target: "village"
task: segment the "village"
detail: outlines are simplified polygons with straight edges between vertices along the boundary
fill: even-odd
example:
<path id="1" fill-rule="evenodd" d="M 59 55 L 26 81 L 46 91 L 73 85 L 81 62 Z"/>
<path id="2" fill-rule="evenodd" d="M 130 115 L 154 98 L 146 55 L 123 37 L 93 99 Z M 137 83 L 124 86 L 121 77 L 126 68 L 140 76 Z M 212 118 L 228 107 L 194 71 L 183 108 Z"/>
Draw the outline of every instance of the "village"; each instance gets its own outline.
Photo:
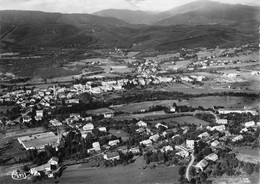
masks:
<path id="1" fill-rule="evenodd" d="M 178 183 L 187 183 L 191 182 L 210 183 L 223 175 L 244 177 L 243 183 L 251 183 L 249 178 L 254 173 L 259 172 L 259 160 L 255 156 L 253 160 L 243 158 L 241 153 L 234 151 L 241 147 L 254 150 L 259 148 L 259 141 L 260 125 L 258 103 L 258 94 L 254 93 L 255 86 L 242 89 L 241 84 L 258 77 L 259 72 L 254 72 L 235 70 L 231 67 L 216 72 L 213 65 L 228 66 L 226 60 L 216 61 L 203 60 L 199 58 L 196 62 L 191 60 L 184 65 L 177 64 L 194 57 L 193 51 L 184 49 L 180 52 L 188 52 L 184 57 L 179 54 L 170 55 L 165 59 L 158 57 L 139 59 L 132 57 L 132 63 L 128 66 L 135 67 L 133 72 L 114 77 L 105 77 L 100 74 L 94 75 L 90 78 L 81 78 L 75 77 L 72 83 L 47 83 L 43 86 L 18 85 L 12 88 L 5 88 L 0 97 L 0 105 L 8 109 L 0 113 L 1 143 L 1 165 L 5 168 L 2 172 L 16 180 L 28 180 L 39 181 L 44 178 L 55 179 L 62 176 L 68 166 L 80 164 L 86 164 L 90 167 L 105 168 L 131 165 L 141 160 L 145 163 L 140 168 L 144 170 L 160 167 L 178 167 Z M 112 75 L 119 74 L 110 68 L 107 72 Z M 119 48 L 110 55 L 121 53 Z M 245 62 L 254 66 L 255 61 Z M 234 49 L 239 53 L 242 49 Z M 125 56 L 124 52 L 118 55 Z"/>

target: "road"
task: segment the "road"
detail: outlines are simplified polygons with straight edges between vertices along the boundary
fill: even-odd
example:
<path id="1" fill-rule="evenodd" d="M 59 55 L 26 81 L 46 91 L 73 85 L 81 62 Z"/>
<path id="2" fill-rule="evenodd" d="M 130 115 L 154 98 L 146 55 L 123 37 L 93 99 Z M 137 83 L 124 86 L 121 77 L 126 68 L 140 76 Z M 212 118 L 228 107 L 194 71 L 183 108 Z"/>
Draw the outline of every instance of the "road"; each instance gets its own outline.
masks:
<path id="1" fill-rule="evenodd" d="M 192 165 L 195 159 L 193 152 L 191 154 L 191 160 L 186 170 L 186 177 L 189 182 L 190 180 L 190 175 L 189 174 L 190 168 Z"/>

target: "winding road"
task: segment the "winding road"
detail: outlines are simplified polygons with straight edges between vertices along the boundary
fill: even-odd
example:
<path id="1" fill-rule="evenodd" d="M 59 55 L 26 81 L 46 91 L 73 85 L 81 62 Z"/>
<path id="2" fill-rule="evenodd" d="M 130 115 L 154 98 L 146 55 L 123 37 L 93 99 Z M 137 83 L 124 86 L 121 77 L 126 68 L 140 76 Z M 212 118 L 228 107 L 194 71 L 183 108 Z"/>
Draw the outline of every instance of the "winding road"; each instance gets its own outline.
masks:
<path id="1" fill-rule="evenodd" d="M 190 173 L 189 175 L 190 168 L 192 165 L 195 159 L 193 152 L 191 154 L 191 160 L 186 170 L 186 177 L 189 182 L 190 180 Z"/>

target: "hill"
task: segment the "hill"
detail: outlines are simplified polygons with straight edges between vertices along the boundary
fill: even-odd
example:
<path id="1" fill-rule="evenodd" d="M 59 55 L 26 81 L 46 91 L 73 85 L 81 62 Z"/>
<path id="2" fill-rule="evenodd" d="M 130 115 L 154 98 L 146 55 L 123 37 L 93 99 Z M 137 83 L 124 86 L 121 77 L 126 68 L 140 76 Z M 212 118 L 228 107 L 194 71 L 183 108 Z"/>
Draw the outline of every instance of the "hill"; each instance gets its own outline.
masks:
<path id="1" fill-rule="evenodd" d="M 160 14 L 157 16 L 162 16 L 171 14 L 172 16 L 163 20 L 156 22 L 155 25 L 165 26 L 170 25 L 182 24 L 189 25 L 198 25 L 217 24 L 230 25 L 236 23 L 241 23 L 251 21 L 259 21 L 259 8 L 257 7 L 242 5 L 238 4 L 234 5 L 222 3 L 211 1 L 200 0 L 200 1 L 193 2 L 182 6 L 180 6 Z"/>
<path id="2" fill-rule="evenodd" d="M 93 15 L 95 15 L 105 17 L 113 17 L 119 19 L 120 19 L 131 24 L 145 24 L 149 25 L 157 21 L 161 20 L 163 19 L 158 19 L 157 13 L 155 12 L 149 12 L 137 10 L 136 11 L 130 10 L 112 9 L 106 9 L 108 10 L 104 10 L 97 12 L 93 13 Z M 170 13 L 168 17 L 172 16 L 170 15 Z"/>
<path id="3" fill-rule="evenodd" d="M 129 45 L 128 37 L 133 32 L 135 32 L 135 26 L 132 26 L 124 21 L 109 17 L 102 17 L 86 14 L 72 14 L 50 13 L 35 11 L 0 11 L 1 41 L 1 45 L 4 47 L 29 47 L 33 46 L 46 47 L 87 47 L 91 45 L 109 47 L 113 45 L 117 45 L 122 42 L 125 46 Z"/>
<path id="4" fill-rule="evenodd" d="M 135 50 L 168 50 L 177 49 L 181 47 L 185 47 L 189 48 L 196 47 L 235 46 L 245 43 L 258 42 L 258 22 L 252 19 L 244 19 L 245 21 L 238 22 L 230 20 L 226 20 L 229 25 L 218 24 L 216 25 L 198 25 L 194 24 L 186 25 L 172 25 L 162 26 L 134 25 L 118 19 L 109 17 L 102 17 L 94 15 L 84 14 L 73 14 L 47 13 L 35 11 L 0 11 L 0 23 L 1 49 L 12 51 L 17 50 L 52 48 L 57 49 L 66 48 L 89 49 L 111 48 L 115 47 L 128 48 Z"/>

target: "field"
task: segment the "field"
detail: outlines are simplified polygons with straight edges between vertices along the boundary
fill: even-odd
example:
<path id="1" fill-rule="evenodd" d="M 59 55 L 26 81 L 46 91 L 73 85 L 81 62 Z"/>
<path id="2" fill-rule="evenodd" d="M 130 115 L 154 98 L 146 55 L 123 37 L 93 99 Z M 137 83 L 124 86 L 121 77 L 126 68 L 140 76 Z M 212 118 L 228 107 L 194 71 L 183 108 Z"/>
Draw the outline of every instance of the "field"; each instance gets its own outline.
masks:
<path id="1" fill-rule="evenodd" d="M 236 108 L 242 108 L 245 106 L 250 106 L 256 108 L 259 106 L 259 100 L 256 98 L 237 97 L 229 96 L 210 96 L 206 97 L 191 98 L 188 100 L 184 100 L 181 102 L 177 104 L 180 105 L 186 105 L 190 106 L 195 107 L 201 106 L 205 108 L 211 108 L 214 106 L 222 106 L 226 108 L 231 108 L 229 107 Z"/>
<path id="2" fill-rule="evenodd" d="M 119 138 L 120 137 L 124 140 L 128 140 L 129 139 L 129 135 L 125 132 L 123 130 L 119 130 L 111 129 L 110 128 L 109 133 Z"/>
<path id="3" fill-rule="evenodd" d="M 0 106 L 0 112 L 4 112 L 4 113 L 8 110 L 10 110 L 15 106 Z"/>
<path id="4" fill-rule="evenodd" d="M 182 116 L 180 117 L 176 117 L 168 118 L 157 120 L 153 120 L 149 121 L 149 122 L 154 124 L 163 122 L 166 123 L 176 123 L 174 122 L 181 124 L 194 124 L 198 126 L 203 125 L 208 125 L 209 123 L 205 121 L 198 119 L 192 116 Z"/>
<path id="5" fill-rule="evenodd" d="M 126 166 L 121 166 L 106 168 L 94 168 L 84 167 L 85 164 L 81 164 L 70 166 L 64 171 L 61 177 L 54 180 L 47 180 L 38 182 L 36 183 L 43 184 L 47 184 L 57 182 L 55 183 L 69 184 L 73 183 L 78 184 L 84 183 L 97 184 L 144 184 L 167 183 L 177 183 L 179 176 L 178 172 L 179 170 L 179 166 L 169 167 L 157 167 L 154 169 L 147 167 L 146 169 L 142 169 L 145 164 L 142 158 L 138 158 L 134 163 Z M 20 183 L 26 184 L 33 183 L 30 181 L 16 181 L 12 180 L 10 176 L 0 178 L 0 184 L 22 184 Z"/>
<path id="6" fill-rule="evenodd" d="M 172 106 L 174 102 L 178 103 L 177 102 L 176 100 L 160 100 L 155 101 L 146 101 L 138 103 L 125 104 L 123 105 L 111 107 L 113 110 L 118 111 L 128 112 L 131 113 L 136 112 L 142 110 L 147 110 L 152 106 L 159 105 L 168 107 Z"/>
<path id="7" fill-rule="evenodd" d="M 237 153 L 236 155 L 239 160 L 247 162 L 255 163 L 260 162 L 260 157 L 259 152 L 260 154 L 260 150 L 259 148 L 257 149 L 253 149 L 249 147 L 237 147 L 239 148 L 235 148 L 234 147 L 233 152 Z"/>
<path id="8" fill-rule="evenodd" d="M 244 175 L 238 176 L 228 176 L 224 175 L 218 178 L 214 178 L 212 184 L 259 184 L 259 174 L 257 173 L 255 173 L 249 176 Z M 251 182 L 248 182 L 249 181 Z"/>

